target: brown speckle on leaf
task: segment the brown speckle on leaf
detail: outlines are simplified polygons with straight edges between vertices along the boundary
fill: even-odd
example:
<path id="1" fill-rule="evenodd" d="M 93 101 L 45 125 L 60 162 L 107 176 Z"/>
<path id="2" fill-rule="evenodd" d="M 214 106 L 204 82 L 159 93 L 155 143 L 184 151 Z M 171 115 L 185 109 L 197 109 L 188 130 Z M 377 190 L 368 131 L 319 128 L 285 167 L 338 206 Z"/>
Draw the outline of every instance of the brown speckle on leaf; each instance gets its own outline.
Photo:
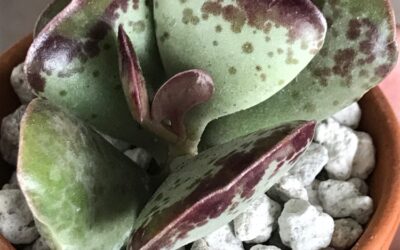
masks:
<path id="1" fill-rule="evenodd" d="M 243 44 L 242 47 L 242 51 L 245 53 L 249 54 L 253 52 L 254 50 L 254 48 L 252 44 L 253 43 L 247 42 Z"/>
<path id="2" fill-rule="evenodd" d="M 230 67 L 229 70 L 228 70 L 231 75 L 232 75 L 236 74 L 237 70 L 235 67 Z"/>
<path id="3" fill-rule="evenodd" d="M 332 69 L 333 73 L 340 76 L 344 77 L 348 76 L 353 68 L 354 64 L 354 60 L 356 56 L 356 52 L 351 48 L 347 48 L 349 49 L 341 49 L 337 51 L 334 57 L 335 65 Z"/>
<path id="4" fill-rule="evenodd" d="M 216 27 L 215 25 L 215 31 L 218 33 L 222 32 L 222 26 L 221 25 L 217 25 Z"/>

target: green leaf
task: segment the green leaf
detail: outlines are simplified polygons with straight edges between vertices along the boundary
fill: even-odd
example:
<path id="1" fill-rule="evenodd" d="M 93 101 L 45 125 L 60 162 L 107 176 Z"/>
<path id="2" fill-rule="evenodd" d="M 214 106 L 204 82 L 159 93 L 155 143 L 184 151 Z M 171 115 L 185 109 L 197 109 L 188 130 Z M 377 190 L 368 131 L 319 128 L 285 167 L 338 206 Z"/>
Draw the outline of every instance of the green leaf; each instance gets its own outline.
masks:
<path id="1" fill-rule="evenodd" d="M 270 99 L 254 107 L 213 122 L 208 126 L 202 140 L 202 147 L 205 148 L 225 142 L 242 135 L 247 134 L 262 128 L 273 127 L 294 120 L 322 120 L 362 97 L 369 89 L 380 83 L 396 64 L 398 53 L 395 37 L 395 24 L 389 2 L 385 0 L 338 0 L 334 1 L 326 0 L 318 0 L 319 5 L 328 21 L 328 31 L 324 47 L 305 70 L 290 84 Z"/>
<path id="2" fill-rule="evenodd" d="M 194 158 L 179 158 L 172 163 L 173 172 L 159 188 L 140 214 L 132 237 L 129 244 L 130 249 L 134 250 L 165 249 L 176 249 L 202 237 L 214 231 L 232 220 L 247 209 L 249 205 L 253 200 L 262 195 L 291 168 L 295 161 L 310 144 L 314 134 L 315 122 L 296 122 L 271 130 L 263 130 L 210 149 L 201 153 Z"/>
<path id="3" fill-rule="evenodd" d="M 122 86 L 119 74 L 116 36 L 119 24 L 124 26 L 127 34 L 134 43 L 144 74 L 149 86 L 160 84 L 164 76 L 159 57 L 154 34 L 152 14 L 148 1 L 143 0 L 135 1 L 100 0 L 74 0 L 47 25 L 45 30 L 36 37 L 27 55 L 26 66 L 29 82 L 40 95 L 55 104 L 68 110 L 100 131 L 115 137 L 132 142 L 137 145 L 151 150 L 160 146 L 152 140 L 155 139 L 140 128 L 131 116 L 122 90 Z"/>
<path id="4" fill-rule="evenodd" d="M 120 249 L 131 232 L 134 223 L 140 211 L 150 196 L 149 183 L 145 173 L 137 166 L 95 132 L 77 119 L 52 106 L 48 102 L 36 99 L 28 107 L 22 122 L 18 171 L 17 174 L 20 185 L 34 216 L 36 223 L 41 234 L 54 249 Z"/>
<path id="5" fill-rule="evenodd" d="M 182 1 L 154 0 L 154 13 L 156 25 L 156 31 L 160 52 L 164 66 L 169 76 L 190 69 L 202 69 L 211 75 L 215 83 L 215 93 L 209 101 L 193 110 L 186 120 L 188 139 L 193 141 L 196 145 L 206 125 L 212 120 L 253 106 L 267 99 L 289 83 L 310 61 L 322 46 L 325 37 L 326 25 L 325 19 L 317 8 L 309 0 L 287 1 L 276 1 L 230 0 L 220 1 L 214 0 Z"/>

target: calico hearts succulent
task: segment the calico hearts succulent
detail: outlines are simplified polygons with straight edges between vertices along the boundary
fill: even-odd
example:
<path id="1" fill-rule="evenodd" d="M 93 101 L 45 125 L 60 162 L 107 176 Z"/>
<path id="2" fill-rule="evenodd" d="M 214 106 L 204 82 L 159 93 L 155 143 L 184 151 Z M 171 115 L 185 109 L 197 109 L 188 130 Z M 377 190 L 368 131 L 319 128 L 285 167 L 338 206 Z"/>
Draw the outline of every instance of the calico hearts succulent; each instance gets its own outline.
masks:
<path id="1" fill-rule="evenodd" d="M 284 0 L 153 0 L 55 0 L 41 15 L 35 28 L 35 39 L 28 53 L 25 64 L 28 79 L 39 98 L 30 103 L 21 125 L 20 152 L 18 162 L 18 179 L 42 235 L 54 249 L 119 249 L 125 245 L 130 249 L 176 249 L 204 236 L 230 221 L 244 211 L 249 203 L 265 192 L 287 171 L 312 141 L 316 121 L 324 119 L 360 97 L 388 74 L 397 60 L 397 48 L 394 38 L 394 20 L 388 0 Z M 106 142 L 97 131 L 125 140 L 152 153 L 161 169 L 158 175 L 149 175 Z"/>

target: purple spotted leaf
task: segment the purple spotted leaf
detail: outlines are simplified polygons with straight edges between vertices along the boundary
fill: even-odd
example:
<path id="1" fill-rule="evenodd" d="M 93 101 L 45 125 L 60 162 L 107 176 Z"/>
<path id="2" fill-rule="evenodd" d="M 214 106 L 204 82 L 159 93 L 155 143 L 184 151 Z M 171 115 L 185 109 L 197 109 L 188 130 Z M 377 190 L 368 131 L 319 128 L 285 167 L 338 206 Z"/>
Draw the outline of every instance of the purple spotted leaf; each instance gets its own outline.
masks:
<path id="1" fill-rule="evenodd" d="M 59 13 L 72 1 L 70 0 L 52 0 L 54 1 L 50 2 L 40 15 L 35 25 L 33 33 L 34 37 L 36 37 L 45 26 Z"/>
<path id="2" fill-rule="evenodd" d="M 180 137 L 185 137 L 186 133 L 186 129 L 184 123 L 185 114 L 197 105 L 204 103 L 210 99 L 214 92 L 214 86 L 212 78 L 205 72 L 201 70 L 190 70 L 178 74 L 169 79 L 157 92 L 154 98 L 151 109 L 152 118 L 156 122 L 160 123 L 166 120 L 168 121 L 167 127 L 173 132 Z"/>
<path id="3" fill-rule="evenodd" d="M 133 119 L 125 100 L 119 73 L 118 61 L 117 36 L 119 24 L 124 26 L 127 35 L 135 45 L 135 51 L 140 62 L 149 89 L 163 82 L 164 75 L 159 56 L 154 33 L 153 21 L 150 1 L 144 0 L 72 0 L 59 14 L 54 17 L 36 37 L 28 53 L 26 61 L 26 69 L 29 81 L 39 95 L 54 104 L 62 107 L 102 132 L 127 141 L 152 151 L 162 152 L 162 143 L 155 143 L 154 136 L 142 129 L 140 125 Z"/>
<path id="4" fill-rule="evenodd" d="M 323 45 L 326 29 L 326 21 L 316 6 L 309 0 L 264 0 L 260 1 L 250 0 L 208 0 L 186 1 L 154 0 L 154 17 L 157 28 L 156 33 L 160 52 L 164 67 L 169 76 L 191 69 L 201 69 L 212 75 L 215 85 L 215 92 L 211 99 L 203 105 L 196 106 L 185 119 L 188 138 L 196 147 L 207 124 L 211 121 L 236 112 L 247 109 L 264 101 L 272 96 L 296 77 L 307 65 Z"/>
<path id="5" fill-rule="evenodd" d="M 149 111 L 149 103 L 147 89 L 145 80 L 142 73 L 142 70 L 132 43 L 129 37 L 122 26 L 120 26 L 118 31 L 119 55 L 119 60 L 120 74 L 124 92 L 130 108 L 131 112 L 137 122 L 142 123 L 146 117 L 148 119 Z"/>
<path id="6" fill-rule="evenodd" d="M 297 122 L 274 129 L 260 131 L 204 151 L 194 158 L 179 160 L 179 158 L 172 163 L 173 172 L 159 188 L 141 212 L 138 219 L 128 248 L 134 250 L 147 250 L 176 249 L 202 237 L 210 233 L 229 222 L 244 211 L 252 201 L 264 193 L 285 173 L 289 170 L 296 160 L 308 146 L 311 142 L 314 134 L 315 122 Z"/>
<path id="7" fill-rule="evenodd" d="M 398 50 L 395 39 L 395 24 L 389 0 L 316 0 L 328 22 L 328 30 L 325 43 L 323 48 L 306 69 L 299 74 L 296 79 L 281 91 L 266 101 L 254 107 L 220 119 L 213 122 L 208 126 L 202 139 L 203 148 L 219 144 L 263 128 L 276 126 L 280 124 L 294 120 L 322 120 L 361 98 L 367 91 L 382 81 L 395 65 L 398 57 Z"/>

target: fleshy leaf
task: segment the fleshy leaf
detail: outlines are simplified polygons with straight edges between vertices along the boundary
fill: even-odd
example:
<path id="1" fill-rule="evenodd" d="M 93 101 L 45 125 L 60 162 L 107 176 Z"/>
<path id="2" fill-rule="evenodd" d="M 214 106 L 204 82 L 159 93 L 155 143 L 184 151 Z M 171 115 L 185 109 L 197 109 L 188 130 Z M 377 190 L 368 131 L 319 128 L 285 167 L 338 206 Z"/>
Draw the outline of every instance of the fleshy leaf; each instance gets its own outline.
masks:
<path id="1" fill-rule="evenodd" d="M 338 0 L 334 1 L 324 0 L 318 0 L 319 5 L 328 21 L 329 26 L 325 44 L 321 51 L 304 71 L 291 83 L 281 91 L 266 101 L 250 109 L 232 115 L 213 122 L 208 126 L 202 139 L 203 148 L 213 146 L 262 128 L 271 127 L 294 120 L 321 120 L 335 113 L 360 98 L 371 88 L 381 82 L 394 66 L 397 60 L 398 53 L 394 35 L 396 30 L 390 3 L 386 0 Z"/>
<path id="2" fill-rule="evenodd" d="M 21 126 L 20 152 L 18 162 L 18 179 L 22 190 L 33 213 L 36 223 L 41 234 L 54 249 L 112 249 L 119 250 L 131 232 L 133 224 L 150 195 L 146 174 L 128 158 L 121 153 L 99 135 L 81 122 L 42 100 L 36 99 L 29 106 L 23 119 Z"/>
<path id="3" fill-rule="evenodd" d="M 313 137 L 315 128 L 315 122 L 297 122 L 267 131 L 260 131 L 213 148 L 203 152 L 194 158 L 177 160 L 171 164 L 174 171 L 159 188 L 139 215 L 134 233 L 129 244 L 131 250 L 146 250 L 175 249 L 202 237 L 212 232 L 229 222 L 245 210 L 251 202 L 265 192 L 285 173 L 290 169 L 299 155 L 307 148 Z"/>
<path id="4" fill-rule="evenodd" d="M 160 52 L 164 66 L 169 76 L 191 69 L 201 69 L 209 73 L 213 78 L 215 85 L 215 93 L 209 101 L 195 108 L 185 120 L 189 138 L 196 146 L 206 125 L 212 120 L 253 106 L 269 98 L 292 80 L 311 60 L 322 46 L 325 37 L 326 23 L 324 18 L 318 9 L 308 0 L 287 0 L 283 1 L 267 0 L 260 1 L 248 0 L 210 0 L 184 1 L 154 0 L 154 15 L 157 28 L 156 33 Z"/>
<path id="5" fill-rule="evenodd" d="M 45 26 L 59 13 L 72 1 L 70 0 L 53 0 L 52 2 L 47 5 L 47 6 L 40 15 L 35 25 L 33 34 L 35 38 Z"/>
<path id="6" fill-rule="evenodd" d="M 157 122 L 161 122 L 167 120 L 171 123 L 166 126 L 170 127 L 173 132 L 180 137 L 186 137 L 186 129 L 184 123 L 185 114 L 197 105 L 204 103 L 210 99 L 214 92 L 214 87 L 212 78 L 205 72 L 201 70 L 190 70 L 178 74 L 169 79 L 157 92 L 152 103 L 152 118 Z"/>
<path id="7" fill-rule="evenodd" d="M 145 80 L 143 76 L 141 68 L 135 51 L 132 43 L 129 37 L 122 26 L 120 26 L 118 31 L 119 53 L 119 60 L 120 74 L 124 92 L 130 108 L 131 112 L 134 117 L 139 123 L 143 122 L 145 118 L 149 115 L 149 103 Z"/>
<path id="8" fill-rule="evenodd" d="M 119 74 L 116 36 L 119 25 L 123 25 L 126 29 L 127 34 L 134 44 L 145 77 L 149 87 L 153 85 L 161 84 L 164 76 L 157 49 L 154 32 L 152 14 L 148 1 L 144 0 L 95 0 L 72 0 L 70 4 L 51 21 L 35 39 L 27 55 L 26 68 L 29 82 L 40 95 L 52 103 L 67 109 L 76 116 L 92 125 L 101 132 L 132 142 L 137 145 L 149 149 L 158 148 L 153 141 L 153 137 L 144 131 L 132 118 L 125 100 Z"/>

